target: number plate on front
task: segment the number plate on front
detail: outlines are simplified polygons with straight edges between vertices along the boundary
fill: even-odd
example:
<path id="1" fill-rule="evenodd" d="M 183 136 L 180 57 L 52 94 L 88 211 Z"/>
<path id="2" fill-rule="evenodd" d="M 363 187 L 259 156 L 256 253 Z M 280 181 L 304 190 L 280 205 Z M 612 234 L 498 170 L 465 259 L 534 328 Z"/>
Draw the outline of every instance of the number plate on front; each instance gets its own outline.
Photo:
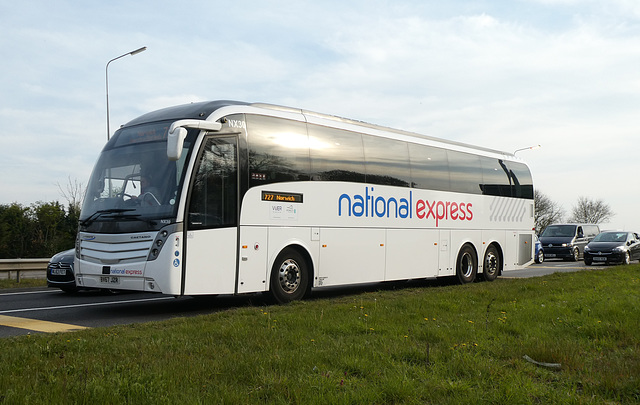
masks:
<path id="1" fill-rule="evenodd" d="M 54 275 L 62 276 L 66 275 L 66 269 L 63 269 L 58 268 L 54 269 L 51 269 L 51 274 Z"/>
<path id="2" fill-rule="evenodd" d="M 593 260 L 596 261 L 605 261 L 608 259 L 605 257 L 593 257 Z"/>
<path id="3" fill-rule="evenodd" d="M 555 258 L 556 256 L 556 254 L 545 254 L 545 257 L 550 258 Z"/>
<path id="4" fill-rule="evenodd" d="M 100 283 L 105 284 L 119 284 L 119 277 L 113 276 L 101 276 L 100 279 Z"/>

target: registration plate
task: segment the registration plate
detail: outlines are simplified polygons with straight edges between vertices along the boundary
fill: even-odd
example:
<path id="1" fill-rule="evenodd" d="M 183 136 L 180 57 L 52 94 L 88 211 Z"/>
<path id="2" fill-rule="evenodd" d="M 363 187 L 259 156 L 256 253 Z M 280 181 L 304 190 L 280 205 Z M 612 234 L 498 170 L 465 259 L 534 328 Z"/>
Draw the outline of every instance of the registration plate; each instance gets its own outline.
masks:
<path id="1" fill-rule="evenodd" d="M 550 258 L 555 258 L 556 256 L 556 254 L 545 254 L 545 257 Z"/>
<path id="2" fill-rule="evenodd" d="M 119 284 L 120 282 L 119 277 L 113 276 L 101 276 L 100 279 L 100 283 L 105 284 Z"/>
<path id="3" fill-rule="evenodd" d="M 605 257 L 593 257 L 593 261 L 607 261 L 607 258 Z"/>
<path id="4" fill-rule="evenodd" d="M 58 268 L 54 268 L 56 269 L 51 269 L 51 274 L 54 275 L 62 276 L 66 275 L 66 269 Z"/>

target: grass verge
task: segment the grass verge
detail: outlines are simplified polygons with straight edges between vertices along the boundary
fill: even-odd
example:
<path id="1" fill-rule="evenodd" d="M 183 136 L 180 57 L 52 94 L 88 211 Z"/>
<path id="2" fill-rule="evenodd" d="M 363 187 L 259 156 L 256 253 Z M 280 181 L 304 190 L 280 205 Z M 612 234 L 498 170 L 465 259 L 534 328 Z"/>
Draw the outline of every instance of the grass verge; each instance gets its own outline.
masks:
<path id="1" fill-rule="evenodd" d="M 0 289 L 26 288 L 35 287 L 47 287 L 47 280 L 43 278 L 22 278 L 19 283 L 14 279 L 0 279 Z"/>
<path id="2" fill-rule="evenodd" d="M 492 283 L 434 287 L 421 286 L 297 302 L 282 306 L 244 307 L 192 318 L 50 335 L 33 335 L 0 340 L 0 402 L 11 403 L 319 403 L 436 403 L 441 404 L 474 403 L 634 403 L 640 400 L 640 265 L 633 265 L 525 279 L 499 279 Z M 539 362 L 561 364 L 559 369 L 540 366 L 523 359 L 525 355 Z"/>

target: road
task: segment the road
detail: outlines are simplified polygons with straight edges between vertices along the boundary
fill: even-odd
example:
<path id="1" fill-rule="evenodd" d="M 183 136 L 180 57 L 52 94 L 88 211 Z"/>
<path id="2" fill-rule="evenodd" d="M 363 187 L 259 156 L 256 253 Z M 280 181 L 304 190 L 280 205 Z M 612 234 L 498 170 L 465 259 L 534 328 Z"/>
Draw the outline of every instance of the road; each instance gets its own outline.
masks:
<path id="1" fill-rule="evenodd" d="M 56 289 L 37 288 L 23 291 L 12 291 L 0 292 L 0 337 L 20 336 L 30 333 L 45 333 L 70 331 L 88 328 L 138 323 L 205 314 L 240 306 L 269 304 L 262 295 L 256 295 L 236 297 L 176 297 L 164 295 L 144 293 L 113 293 L 101 291 L 82 291 L 76 294 L 68 294 Z M 570 262 L 554 261 L 531 265 L 527 269 L 509 272 L 503 276 L 519 278 L 540 276 L 557 272 L 570 272 L 598 268 L 602 266 L 586 266 L 581 262 Z M 314 296 L 328 296 L 345 293 L 345 288 L 320 292 Z M 353 292 L 353 288 L 346 293 Z"/>

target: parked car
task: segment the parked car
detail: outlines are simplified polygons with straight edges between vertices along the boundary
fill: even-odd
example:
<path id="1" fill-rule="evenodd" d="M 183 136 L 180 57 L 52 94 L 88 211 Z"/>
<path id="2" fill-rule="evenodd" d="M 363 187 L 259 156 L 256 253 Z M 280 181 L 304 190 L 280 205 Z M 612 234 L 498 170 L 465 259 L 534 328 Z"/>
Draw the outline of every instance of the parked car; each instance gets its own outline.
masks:
<path id="1" fill-rule="evenodd" d="M 71 249 L 55 254 L 50 260 L 47 266 L 47 283 L 48 287 L 60 288 L 62 290 L 66 292 L 76 292 L 78 289 L 75 280 L 74 267 L 75 249 Z"/>
<path id="2" fill-rule="evenodd" d="M 590 224 L 554 224 L 546 227 L 540 236 L 540 240 L 544 249 L 545 258 L 562 258 L 565 260 L 578 261 L 583 255 L 584 248 L 600 231 L 598 225 Z"/>
<path id="3" fill-rule="evenodd" d="M 585 247 L 584 254 L 584 264 L 589 265 L 595 262 L 608 264 L 617 263 L 629 264 L 631 260 L 640 260 L 640 237 L 637 233 L 622 231 L 607 231 L 599 234 Z"/>
<path id="4" fill-rule="evenodd" d="M 534 257 L 535 263 L 539 264 L 544 262 L 544 258 L 545 258 L 544 254 L 544 250 L 540 241 L 537 235 L 535 235 L 535 259 Z"/>

